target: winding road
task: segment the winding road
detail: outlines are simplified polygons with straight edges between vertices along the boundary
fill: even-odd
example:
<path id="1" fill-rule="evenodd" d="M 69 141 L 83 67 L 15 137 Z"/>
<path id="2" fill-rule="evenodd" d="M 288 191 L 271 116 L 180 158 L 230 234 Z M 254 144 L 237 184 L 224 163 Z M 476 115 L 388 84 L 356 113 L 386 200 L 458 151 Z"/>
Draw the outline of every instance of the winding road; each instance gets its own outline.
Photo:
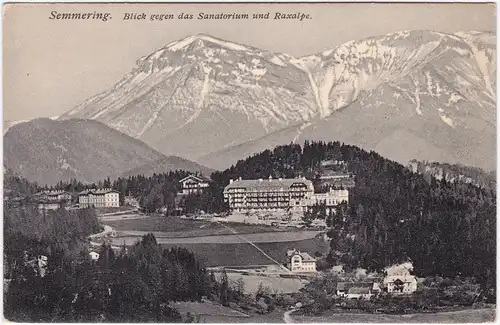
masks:
<path id="1" fill-rule="evenodd" d="M 283 316 L 283 321 L 286 323 L 294 323 L 294 321 L 292 317 L 291 318 L 291 314 L 295 311 L 296 311 L 295 307 L 294 309 L 289 310 L 284 313 Z"/>

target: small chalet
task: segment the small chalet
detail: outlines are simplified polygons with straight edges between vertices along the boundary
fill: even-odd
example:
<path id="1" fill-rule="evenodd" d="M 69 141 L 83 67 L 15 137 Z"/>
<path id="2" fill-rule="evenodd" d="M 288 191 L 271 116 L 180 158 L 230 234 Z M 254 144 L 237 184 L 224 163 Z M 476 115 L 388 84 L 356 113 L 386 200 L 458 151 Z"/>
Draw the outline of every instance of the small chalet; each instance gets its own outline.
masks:
<path id="1" fill-rule="evenodd" d="M 203 192 L 203 190 L 209 186 L 209 181 L 206 179 L 202 177 L 193 175 L 190 175 L 178 181 L 181 183 L 181 193 L 185 195 L 192 194 L 199 194 Z"/>
<path id="2" fill-rule="evenodd" d="M 71 193 L 61 190 L 45 190 L 47 191 L 42 191 L 35 194 L 34 196 L 39 199 L 43 200 L 52 201 L 71 201 L 72 198 Z"/>
<path id="3" fill-rule="evenodd" d="M 345 273 L 344 266 L 342 265 L 334 265 L 330 270 L 331 273 L 337 275 L 344 275 Z"/>
<path id="4" fill-rule="evenodd" d="M 286 267 L 292 272 L 299 273 L 308 273 L 317 272 L 316 267 L 316 259 L 307 253 L 298 251 L 298 250 L 288 250 L 286 256 L 287 259 L 286 263 Z"/>
<path id="5" fill-rule="evenodd" d="M 39 210 L 56 210 L 65 206 L 69 205 L 71 202 L 72 196 L 70 192 L 59 190 L 55 191 L 49 190 L 45 190 L 47 191 L 42 191 L 34 194 L 34 198 L 38 206 Z"/>
<path id="6" fill-rule="evenodd" d="M 35 259 L 24 262 L 26 266 L 30 266 L 37 275 L 41 277 L 44 277 L 46 272 L 48 261 L 48 260 L 47 256 L 42 255 L 38 255 Z M 25 251 L 25 260 L 27 259 L 27 255 Z"/>
<path id="7" fill-rule="evenodd" d="M 89 254 L 90 259 L 93 261 L 97 261 L 99 258 L 99 253 L 93 251 L 92 250 Z"/>
<path id="8" fill-rule="evenodd" d="M 124 197 L 124 205 L 127 206 L 136 207 L 134 208 L 139 208 L 140 206 L 139 200 L 135 197 L 130 195 Z"/>
<path id="9" fill-rule="evenodd" d="M 337 284 L 336 295 L 349 299 L 369 299 L 374 296 L 378 294 L 381 290 L 379 284 L 375 282 L 339 282 Z"/>
<path id="10" fill-rule="evenodd" d="M 417 280 L 415 276 L 410 274 L 413 269 L 412 263 L 404 263 L 400 265 L 396 265 L 389 267 L 384 270 L 386 275 L 383 281 L 384 286 L 388 293 L 397 294 L 410 294 L 414 293 L 417 289 Z"/>

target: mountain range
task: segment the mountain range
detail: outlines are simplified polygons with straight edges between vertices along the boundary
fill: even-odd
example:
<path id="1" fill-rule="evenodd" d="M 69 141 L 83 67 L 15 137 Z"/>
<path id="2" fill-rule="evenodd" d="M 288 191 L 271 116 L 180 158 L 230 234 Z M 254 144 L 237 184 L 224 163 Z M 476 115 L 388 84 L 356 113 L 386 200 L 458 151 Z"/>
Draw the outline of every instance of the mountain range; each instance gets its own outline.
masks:
<path id="1" fill-rule="evenodd" d="M 167 172 L 171 170 L 182 169 L 194 172 L 201 172 L 208 176 L 211 170 L 188 160 L 177 157 L 166 156 L 152 149 L 144 143 L 111 128 L 97 121 L 74 119 L 62 121 L 55 121 L 45 118 L 11 126 L 4 136 L 4 168 L 14 174 L 42 184 L 52 185 L 60 181 L 69 180 L 73 178 L 85 182 L 96 182 L 105 178 L 132 175 L 129 171 L 133 169 L 137 174 L 150 175 L 155 172 Z"/>
<path id="2" fill-rule="evenodd" d="M 238 160 L 276 145 L 307 140 L 340 141 L 378 152 L 405 165 L 412 159 L 437 161 L 473 166 L 491 170 L 496 165 L 496 34 L 489 32 L 458 32 L 454 34 L 417 30 L 401 32 L 349 42 L 318 53 L 298 58 L 284 53 L 275 53 L 201 34 L 189 36 L 169 44 L 137 60 L 135 68 L 110 89 L 87 100 L 61 116 L 57 120 L 82 119 L 97 120 L 129 136 L 140 140 L 162 154 L 180 156 L 215 169 L 225 169 Z"/>

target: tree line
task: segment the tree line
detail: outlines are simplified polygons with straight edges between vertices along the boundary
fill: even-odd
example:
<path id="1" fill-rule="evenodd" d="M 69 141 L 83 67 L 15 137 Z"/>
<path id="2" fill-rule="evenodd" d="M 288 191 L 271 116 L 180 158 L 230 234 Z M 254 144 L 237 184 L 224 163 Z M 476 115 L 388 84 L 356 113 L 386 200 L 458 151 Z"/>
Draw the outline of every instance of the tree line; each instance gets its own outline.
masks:
<path id="1" fill-rule="evenodd" d="M 182 248 L 163 249 L 152 234 L 146 235 L 132 247 L 117 249 L 105 244 L 97 250 L 100 259 L 93 261 L 88 254 L 91 250 L 86 236 L 101 230 L 93 209 L 67 210 L 61 209 L 43 214 L 29 206 L 4 208 L 4 282 L 6 286 L 4 297 L 4 312 L 8 320 L 22 322 L 180 322 L 182 317 L 168 304 L 173 301 L 199 301 L 205 296 L 219 292 L 219 285 L 192 253 Z M 47 256 L 47 264 L 43 275 L 37 267 L 38 256 Z"/>
<path id="2" fill-rule="evenodd" d="M 102 231 L 95 210 L 90 208 L 73 210 L 60 209 L 53 211 L 41 211 L 31 204 L 21 205 L 4 205 L 4 293 L 4 311 L 7 319 L 18 322 L 177 322 L 184 321 L 170 303 L 174 301 L 201 301 L 202 297 L 207 296 L 226 305 L 229 291 L 227 278 L 219 284 L 213 274 L 209 274 L 192 253 L 182 248 L 163 249 L 152 234 L 146 235 L 133 246 L 117 249 L 105 243 L 98 250 L 89 246 L 88 235 Z M 15 184 L 14 189 L 21 188 L 15 193 L 25 195 L 39 191 L 39 187 L 20 178 L 11 178 L 4 186 Z M 39 256 L 47 256 L 47 264 L 42 273 L 38 264 Z M 99 254 L 99 260 L 93 261 L 88 254 L 95 249 Z"/>
<path id="3" fill-rule="evenodd" d="M 330 226 L 331 250 L 328 260 L 331 264 L 343 263 L 349 266 L 378 270 L 391 264 L 411 260 L 418 275 L 431 275 L 452 276 L 459 275 L 476 277 L 487 287 L 493 287 L 496 270 L 495 260 L 496 242 L 496 193 L 494 187 L 481 187 L 461 182 L 438 181 L 434 178 L 428 179 L 398 163 L 386 159 L 375 152 L 363 150 L 357 147 L 336 142 L 306 142 L 302 146 L 295 144 L 279 146 L 272 150 L 267 150 L 240 161 L 226 170 L 212 173 L 210 187 L 201 195 L 192 195 L 176 201 L 176 195 L 180 188 L 179 180 L 187 176 L 187 172 L 180 171 L 146 177 L 140 176 L 118 179 L 111 184 L 124 195 L 130 193 L 139 196 L 147 211 L 154 211 L 159 207 L 184 205 L 187 209 L 211 212 L 223 212 L 228 210 L 223 198 L 223 190 L 230 180 L 239 178 L 250 179 L 273 177 L 289 178 L 303 176 L 313 180 L 320 169 L 320 163 L 325 160 L 341 160 L 347 163 L 348 172 L 355 175 L 355 185 L 349 192 L 349 204 L 326 216 Z"/>

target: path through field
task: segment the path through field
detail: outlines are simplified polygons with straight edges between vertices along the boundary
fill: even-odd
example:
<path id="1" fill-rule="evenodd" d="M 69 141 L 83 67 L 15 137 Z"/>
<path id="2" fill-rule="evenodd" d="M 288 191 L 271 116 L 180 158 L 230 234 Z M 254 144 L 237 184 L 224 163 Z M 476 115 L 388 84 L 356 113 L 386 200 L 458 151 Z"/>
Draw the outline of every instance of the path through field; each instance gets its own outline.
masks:
<path id="1" fill-rule="evenodd" d="M 291 271 L 289 270 L 280 263 L 267 254 L 255 244 L 248 240 L 244 237 L 240 235 L 232 228 L 224 224 L 220 224 L 225 227 L 235 234 L 240 238 L 255 248 L 264 255 L 264 256 L 277 265 L 286 272 L 289 273 L 291 273 Z"/>

